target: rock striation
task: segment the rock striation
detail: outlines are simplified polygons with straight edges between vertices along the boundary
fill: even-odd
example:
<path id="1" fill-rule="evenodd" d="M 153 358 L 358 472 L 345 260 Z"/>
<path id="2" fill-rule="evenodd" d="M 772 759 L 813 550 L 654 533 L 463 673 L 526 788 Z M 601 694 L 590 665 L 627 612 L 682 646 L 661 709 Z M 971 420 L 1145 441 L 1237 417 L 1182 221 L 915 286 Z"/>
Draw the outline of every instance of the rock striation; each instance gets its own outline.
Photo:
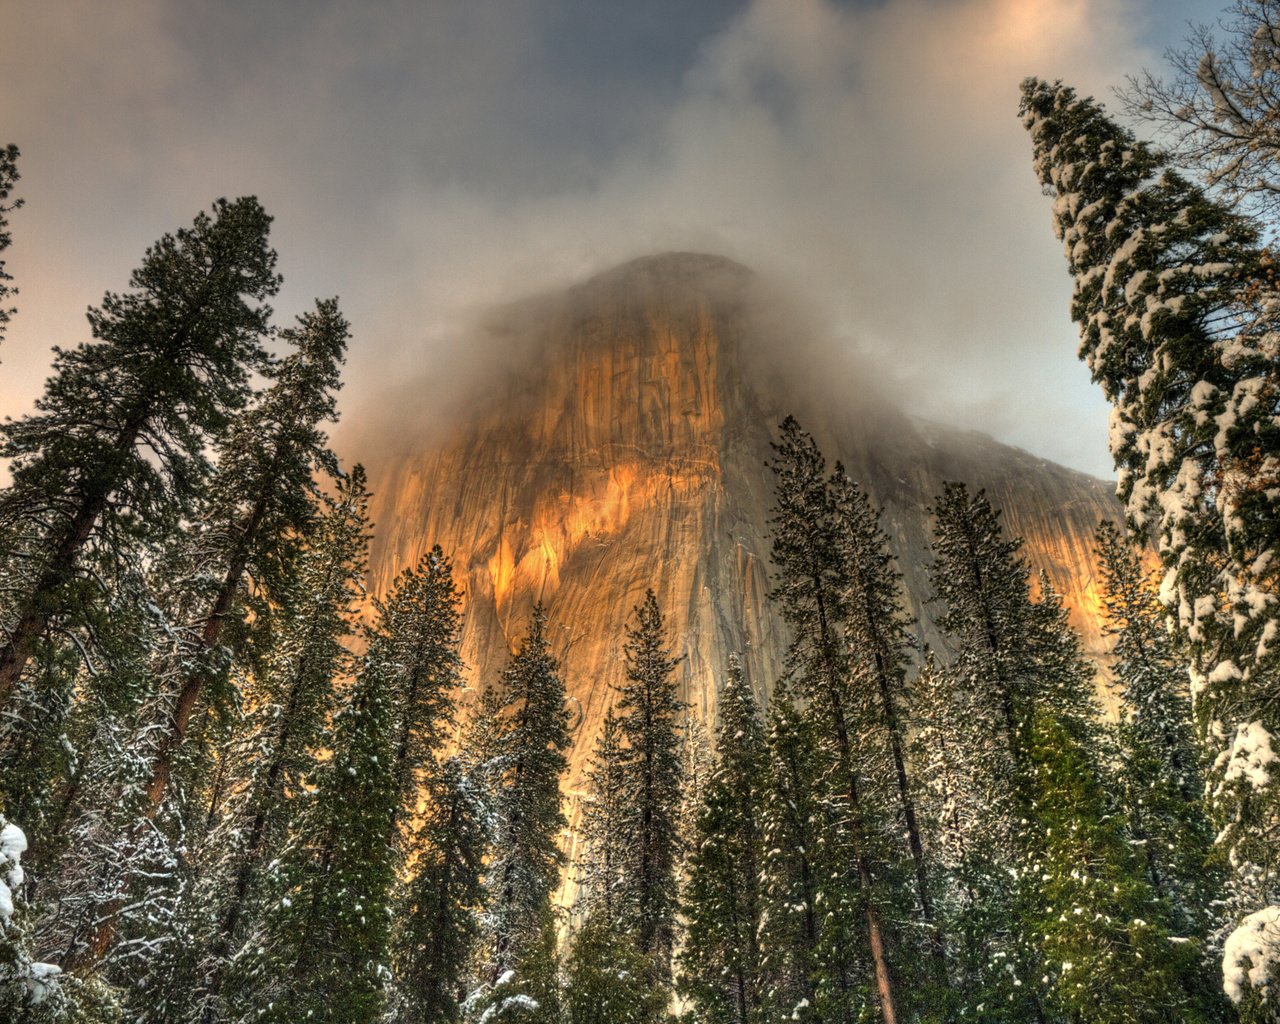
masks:
<path id="1" fill-rule="evenodd" d="M 375 594 L 436 542 L 451 554 L 466 597 L 463 653 L 475 684 L 497 679 L 536 602 L 543 602 L 573 700 L 578 708 L 569 790 L 576 789 L 603 715 L 624 675 L 622 640 L 633 609 L 652 586 L 666 612 L 679 654 L 683 695 L 697 713 L 712 720 L 729 652 L 738 652 L 757 692 L 765 693 L 783 669 L 787 630 L 769 608 L 768 522 L 773 483 L 766 466 L 772 429 L 792 412 L 883 508 L 923 639 L 940 646 L 929 602 L 929 507 L 945 480 L 963 480 L 1004 509 L 1007 529 L 1026 538 L 1026 556 L 1063 592 L 1090 652 L 1102 654 L 1091 537 L 1099 519 L 1119 517 L 1111 485 L 975 434 L 910 418 L 867 397 L 875 390 L 849 370 L 848 387 L 805 388 L 803 372 L 789 373 L 786 319 L 770 315 L 755 275 L 735 262 L 682 252 L 635 260 L 562 293 L 514 305 L 497 318 L 491 343 L 510 346 L 511 366 L 486 378 L 486 393 L 444 438 L 404 438 L 370 461 L 376 534 L 369 581 Z"/>

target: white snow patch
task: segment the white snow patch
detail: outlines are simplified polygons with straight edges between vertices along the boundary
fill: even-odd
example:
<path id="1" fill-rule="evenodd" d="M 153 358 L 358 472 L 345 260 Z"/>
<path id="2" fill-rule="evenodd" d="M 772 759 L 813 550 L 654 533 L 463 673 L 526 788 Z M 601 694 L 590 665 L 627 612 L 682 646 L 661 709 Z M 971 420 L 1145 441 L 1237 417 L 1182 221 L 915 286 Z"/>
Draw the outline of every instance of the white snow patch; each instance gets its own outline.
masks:
<path id="1" fill-rule="evenodd" d="M 28 991 L 28 1000 L 31 1005 L 38 1005 L 44 1003 L 57 989 L 58 985 L 57 978 L 62 972 L 62 968 L 57 965 L 40 962 L 34 962 L 29 965 L 26 982 Z"/>
<path id="2" fill-rule="evenodd" d="M 1234 1003 L 1239 1003 L 1244 997 L 1248 988 L 1257 989 L 1270 988 L 1280 967 L 1280 906 L 1269 906 L 1246 917 L 1227 939 L 1223 948 L 1223 990 Z"/>
<path id="3" fill-rule="evenodd" d="M 1273 745 L 1273 737 L 1259 720 L 1239 725 L 1231 749 L 1219 756 L 1226 759 L 1226 770 L 1223 776 L 1224 783 L 1244 779 L 1255 789 L 1259 790 L 1267 786 L 1271 780 L 1270 767 L 1278 761 Z"/>

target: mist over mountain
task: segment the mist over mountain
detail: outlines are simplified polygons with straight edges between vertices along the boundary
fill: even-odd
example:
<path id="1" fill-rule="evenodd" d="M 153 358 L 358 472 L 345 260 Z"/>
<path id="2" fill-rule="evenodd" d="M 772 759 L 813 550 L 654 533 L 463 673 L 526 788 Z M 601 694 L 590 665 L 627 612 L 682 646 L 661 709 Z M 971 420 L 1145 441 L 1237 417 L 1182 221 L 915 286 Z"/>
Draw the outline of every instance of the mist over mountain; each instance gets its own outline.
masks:
<path id="1" fill-rule="evenodd" d="M 491 360 L 482 391 L 456 396 L 442 431 L 438 414 L 403 426 L 413 381 L 396 386 L 398 429 L 362 430 L 361 450 L 369 465 L 375 527 L 370 590 L 385 594 L 395 576 L 437 543 L 450 555 L 465 596 L 462 654 L 475 687 L 496 681 L 538 601 L 549 615 L 552 649 L 561 658 L 571 698 L 578 706 L 570 790 L 575 784 L 624 670 L 621 641 L 646 588 L 653 587 L 679 645 L 681 690 L 696 714 L 712 721 L 730 653 L 739 653 L 753 688 L 763 695 L 782 674 L 787 632 L 769 600 L 770 443 L 782 418 L 793 414 L 870 494 L 894 543 L 922 640 L 940 649 L 930 585 L 929 508 L 947 480 L 985 489 L 1012 534 L 1026 538 L 1025 555 L 1064 595 L 1089 652 L 1101 653 L 1092 535 L 1100 520 L 1119 518 L 1112 485 L 978 435 L 929 421 L 929 408 L 904 408 L 854 363 L 813 356 L 823 350 L 804 314 L 745 266 L 712 254 L 664 253 L 627 262 L 567 290 L 512 303 L 489 318 L 475 358 Z"/>

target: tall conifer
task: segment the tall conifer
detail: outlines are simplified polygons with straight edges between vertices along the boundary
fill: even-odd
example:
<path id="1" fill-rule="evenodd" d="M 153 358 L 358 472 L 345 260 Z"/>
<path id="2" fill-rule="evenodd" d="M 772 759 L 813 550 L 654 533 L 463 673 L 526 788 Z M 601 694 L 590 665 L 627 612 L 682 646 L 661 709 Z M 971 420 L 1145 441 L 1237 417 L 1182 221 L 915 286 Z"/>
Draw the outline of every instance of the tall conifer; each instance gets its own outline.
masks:
<path id="1" fill-rule="evenodd" d="M 760 812 L 764 795 L 767 752 L 759 708 L 736 656 L 731 656 L 727 679 L 719 700 L 720 718 L 717 730 L 715 769 L 703 795 L 690 858 L 688 883 L 684 894 L 686 937 L 682 960 L 683 983 L 703 1019 L 710 1024 L 752 1024 L 763 1020 L 764 982 L 759 932 L 764 911 L 760 886 L 763 834 Z"/>
<path id="2" fill-rule="evenodd" d="M 827 1023 L 857 1019 L 868 1003 L 866 946 L 859 928 L 858 904 L 861 897 L 857 877 L 849 870 L 845 828 L 829 796 L 829 775 L 839 764 L 824 747 L 819 724 L 796 708 L 785 680 L 775 688 L 769 709 L 767 739 L 768 756 L 762 810 L 763 851 L 760 887 L 764 909 L 759 930 L 765 1018 Z"/>
<path id="3" fill-rule="evenodd" d="M 1027 568 L 1018 555 L 1019 541 L 1004 539 L 997 513 L 981 493 L 971 498 L 964 486 L 952 484 L 936 503 L 934 585 L 948 606 L 940 621 L 958 650 L 952 680 L 970 707 L 972 736 L 968 740 L 976 778 L 1006 780 L 992 806 L 1012 824 L 1016 841 L 1007 868 L 1010 888 L 998 900 L 1012 911 L 1006 925 L 989 932 L 987 966 L 977 974 L 971 996 L 1005 1019 L 1143 1020 L 1156 987 L 1191 1020 L 1207 1020 L 1191 952 L 1171 940 L 1169 904 L 1147 885 L 1105 794 L 1109 774 L 1091 665 L 1084 659 L 1059 597 L 1040 575 L 1041 601 L 1032 602 Z"/>
<path id="4" fill-rule="evenodd" d="M 1221 881 L 1209 865 L 1213 834 L 1202 804 L 1203 772 L 1194 729 L 1185 665 L 1180 663 L 1176 639 L 1166 627 L 1167 613 L 1159 601 L 1155 572 L 1143 567 L 1137 551 L 1113 524 L 1103 522 L 1097 533 L 1101 591 L 1106 612 L 1105 629 L 1115 639 L 1112 666 L 1122 704 L 1122 719 L 1118 727 L 1119 777 L 1132 840 L 1143 851 L 1149 882 L 1171 902 L 1188 934 L 1204 937 L 1209 907 L 1219 896 Z"/>
<path id="5" fill-rule="evenodd" d="M 418 565 L 399 574 L 387 599 L 376 603 L 377 619 L 370 632 L 363 672 L 384 677 L 393 703 L 394 733 L 392 769 L 398 798 L 392 824 L 400 831 L 411 815 L 418 794 L 437 769 L 436 758 L 454 716 L 456 692 L 461 682 L 461 661 L 458 648 L 461 625 L 460 594 L 453 578 L 452 563 L 437 544 L 421 558 Z M 395 840 L 401 849 L 407 836 Z"/>
<path id="6" fill-rule="evenodd" d="M 679 661 L 670 654 L 668 634 L 654 593 L 650 590 L 637 610 L 635 626 L 629 627 L 625 647 L 627 674 L 618 702 L 622 735 L 627 739 L 622 787 L 630 806 L 628 828 L 631 834 L 627 862 L 622 866 L 620 912 L 641 953 L 653 959 L 655 985 L 669 985 L 678 906 L 679 818 L 682 778 L 678 724 L 686 705 L 679 699 L 674 671 Z"/>
<path id="7" fill-rule="evenodd" d="M 391 1017 L 401 1024 L 450 1024 L 461 1020 L 469 970 L 481 932 L 481 916 L 485 898 L 483 871 L 490 835 L 482 792 L 459 758 L 448 759 L 424 796 L 426 810 L 414 844 L 418 853 L 397 902 L 392 937 L 394 989 Z"/>
<path id="8" fill-rule="evenodd" d="M 844 802 L 845 845 L 858 888 L 873 979 L 884 1024 L 898 1024 L 899 1010 L 896 980 L 889 958 L 889 937 L 874 889 L 871 809 L 865 795 L 863 763 L 867 757 L 865 720 L 855 720 L 856 709 L 868 709 L 862 694 L 853 692 L 848 652 L 841 633 L 848 622 L 845 577 L 836 512 L 823 458 L 814 441 L 790 416 L 783 423 L 770 465 L 776 476 L 772 558 L 778 574 L 773 595 L 794 635 L 787 662 L 803 688 L 810 714 L 817 716 L 835 758 L 834 797 Z"/>
<path id="9" fill-rule="evenodd" d="M 1273 257 L 1259 246 L 1257 225 L 1166 166 L 1165 157 L 1108 117 L 1101 105 L 1063 85 L 1029 78 L 1023 85 L 1021 117 L 1033 140 L 1035 176 L 1054 197 L 1053 222 L 1075 284 L 1071 312 L 1081 331 L 1080 354 L 1113 407 L 1110 444 L 1130 525 L 1156 542 L 1165 572 L 1159 593 L 1187 644 L 1198 732 L 1208 755 L 1210 805 L 1231 874 L 1234 907 L 1226 923 L 1259 913 L 1280 915 L 1280 873 L 1274 851 L 1280 777 L 1262 767 L 1276 760 L 1280 722 L 1280 648 L 1273 642 L 1280 627 L 1280 486 L 1280 424 L 1275 415 L 1280 385 Z M 1279 942 L 1268 949 L 1266 970 L 1252 969 L 1247 985 L 1239 964 L 1225 963 L 1226 981 L 1236 995 L 1261 976 L 1280 981 Z"/>
<path id="10" fill-rule="evenodd" d="M 266 244 L 270 220 L 254 198 L 215 202 L 211 215 L 201 213 L 190 227 L 159 239 L 130 278 L 131 292 L 107 294 L 101 306 L 88 311 L 94 342 L 55 352 L 53 373 L 33 414 L 0 426 L 0 455 L 11 460 L 12 484 L 0 497 L 0 536 L 11 549 L 3 560 L 10 565 L 19 554 L 26 571 L 7 580 L 1 600 L 5 639 L 0 649 L 0 706 L 7 705 L 39 639 L 55 624 L 76 625 L 78 607 L 95 603 L 93 575 L 81 571 L 86 553 L 129 558 L 131 536 L 163 537 L 189 509 L 194 492 L 207 473 L 206 447 L 249 396 L 249 374 L 264 364 L 263 341 L 270 311 L 262 302 L 276 291 L 275 254 Z"/>
<path id="11" fill-rule="evenodd" d="M 355 632 L 356 603 L 362 595 L 368 533 L 366 476 L 359 465 L 340 481 L 336 494 L 326 498 L 324 513 L 300 559 L 297 575 L 289 588 L 289 606 L 250 695 L 242 730 L 233 747 L 234 786 L 209 844 L 217 855 L 206 867 L 195 897 L 215 911 L 215 924 L 209 939 L 206 986 L 211 1004 L 219 1000 L 233 956 L 252 934 L 265 914 L 265 869 L 286 842 L 295 807 L 291 800 L 318 771 L 317 755 L 341 680 L 349 675 L 353 659 L 346 644 Z M 212 1007 L 207 1019 L 216 1019 Z"/>
<path id="12" fill-rule="evenodd" d="M 231 654 L 223 644 L 224 633 L 233 622 L 247 580 L 252 579 L 259 594 L 283 600 L 295 568 L 299 541 L 316 525 L 318 475 L 337 470 L 328 447 L 324 424 L 336 417 L 336 392 L 340 384 L 340 371 L 349 331 L 335 300 L 319 301 L 314 311 L 300 316 L 296 328 L 282 333 L 294 350 L 271 369 L 271 385 L 253 407 L 235 420 L 221 445 L 218 469 L 197 538 L 187 550 L 194 560 L 192 603 L 200 609 L 190 644 L 182 646 L 167 719 L 159 730 L 147 795 L 151 814 L 164 799 L 176 753 L 202 699 L 219 700 Z"/>
<path id="13" fill-rule="evenodd" d="M 624 870 L 631 857 L 632 833 L 628 826 L 631 809 L 625 788 L 627 751 L 624 746 L 621 721 L 610 707 L 606 713 L 586 775 L 586 794 L 581 807 L 580 840 L 581 853 L 575 866 L 579 905 L 577 912 L 580 917 L 593 919 L 601 928 L 606 923 L 617 925 L 622 913 Z"/>
<path id="14" fill-rule="evenodd" d="M 548 647 L 545 614 L 537 606 L 526 634 L 503 676 L 501 687 L 503 728 L 498 745 L 497 789 L 494 802 L 494 851 L 487 870 L 488 904 L 486 915 L 490 981 L 507 978 L 502 999 L 522 994 L 538 1006 L 539 1013 L 530 1019 L 552 1020 L 554 992 L 541 983 L 546 933 L 554 929 L 552 896 L 559 883 L 562 858 L 558 838 L 567 823 L 561 809 L 560 781 L 567 764 L 565 753 L 570 743 L 565 691 L 557 664 Z"/>
<path id="15" fill-rule="evenodd" d="M 938 969 L 942 970 L 943 938 L 936 924 L 924 850 L 906 754 L 908 702 L 907 670 L 916 642 L 909 632 L 910 620 L 905 608 L 902 578 L 889 551 L 889 539 L 880 526 L 880 516 L 864 493 L 838 463 L 831 484 L 837 534 L 836 541 L 844 576 L 845 635 L 854 687 L 868 707 L 867 719 L 878 724 L 886 743 L 901 830 L 905 834 L 915 881 L 916 895 L 925 927 L 932 931 L 930 946 Z"/>
<path id="16" fill-rule="evenodd" d="M 247 1019 L 283 1024 L 301 1020 L 347 1024 L 378 1021 L 383 1009 L 389 977 L 390 897 L 399 861 L 389 835 L 400 800 L 394 769 L 395 714 L 389 676 L 376 672 L 364 672 L 335 721 L 326 745 L 333 749 L 333 758 L 318 770 L 314 791 L 305 791 L 296 798 L 305 802 L 288 847 L 275 870 L 276 896 L 246 969 L 248 986 L 256 993 Z"/>

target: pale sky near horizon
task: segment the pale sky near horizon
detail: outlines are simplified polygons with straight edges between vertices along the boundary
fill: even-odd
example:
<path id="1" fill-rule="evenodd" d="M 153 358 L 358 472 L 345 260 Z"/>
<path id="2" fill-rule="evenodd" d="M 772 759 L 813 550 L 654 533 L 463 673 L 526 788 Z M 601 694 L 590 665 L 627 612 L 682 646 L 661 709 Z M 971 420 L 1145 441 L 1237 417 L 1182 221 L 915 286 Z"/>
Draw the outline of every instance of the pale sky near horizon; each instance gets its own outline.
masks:
<path id="1" fill-rule="evenodd" d="M 422 398 L 487 370 L 459 350 L 465 324 L 478 308 L 572 281 L 627 257 L 674 248 L 721 252 L 783 281 L 803 297 L 836 348 L 861 352 L 916 414 L 983 431 L 1075 468 L 1109 476 L 1105 405 L 1076 359 L 1065 264 L 1030 167 L 1030 147 L 1016 116 L 1018 84 L 1027 75 L 1063 79 L 1101 97 L 1145 66 L 1157 70 L 1192 21 L 1214 23 L 1227 0 L 657 0 L 384 0 L 223 0 L 9 0 L 0 11 L 0 140 L 21 146 L 22 198 L 6 260 L 22 293 L 0 355 L 0 415 L 25 411 L 48 371 L 50 347 L 87 338 L 83 309 L 124 284 L 146 245 L 222 195 L 257 194 L 271 214 L 286 287 L 274 304 L 284 325 L 315 296 L 338 294 L 355 330 L 342 406 L 349 421 L 412 373 L 434 370 Z"/>

